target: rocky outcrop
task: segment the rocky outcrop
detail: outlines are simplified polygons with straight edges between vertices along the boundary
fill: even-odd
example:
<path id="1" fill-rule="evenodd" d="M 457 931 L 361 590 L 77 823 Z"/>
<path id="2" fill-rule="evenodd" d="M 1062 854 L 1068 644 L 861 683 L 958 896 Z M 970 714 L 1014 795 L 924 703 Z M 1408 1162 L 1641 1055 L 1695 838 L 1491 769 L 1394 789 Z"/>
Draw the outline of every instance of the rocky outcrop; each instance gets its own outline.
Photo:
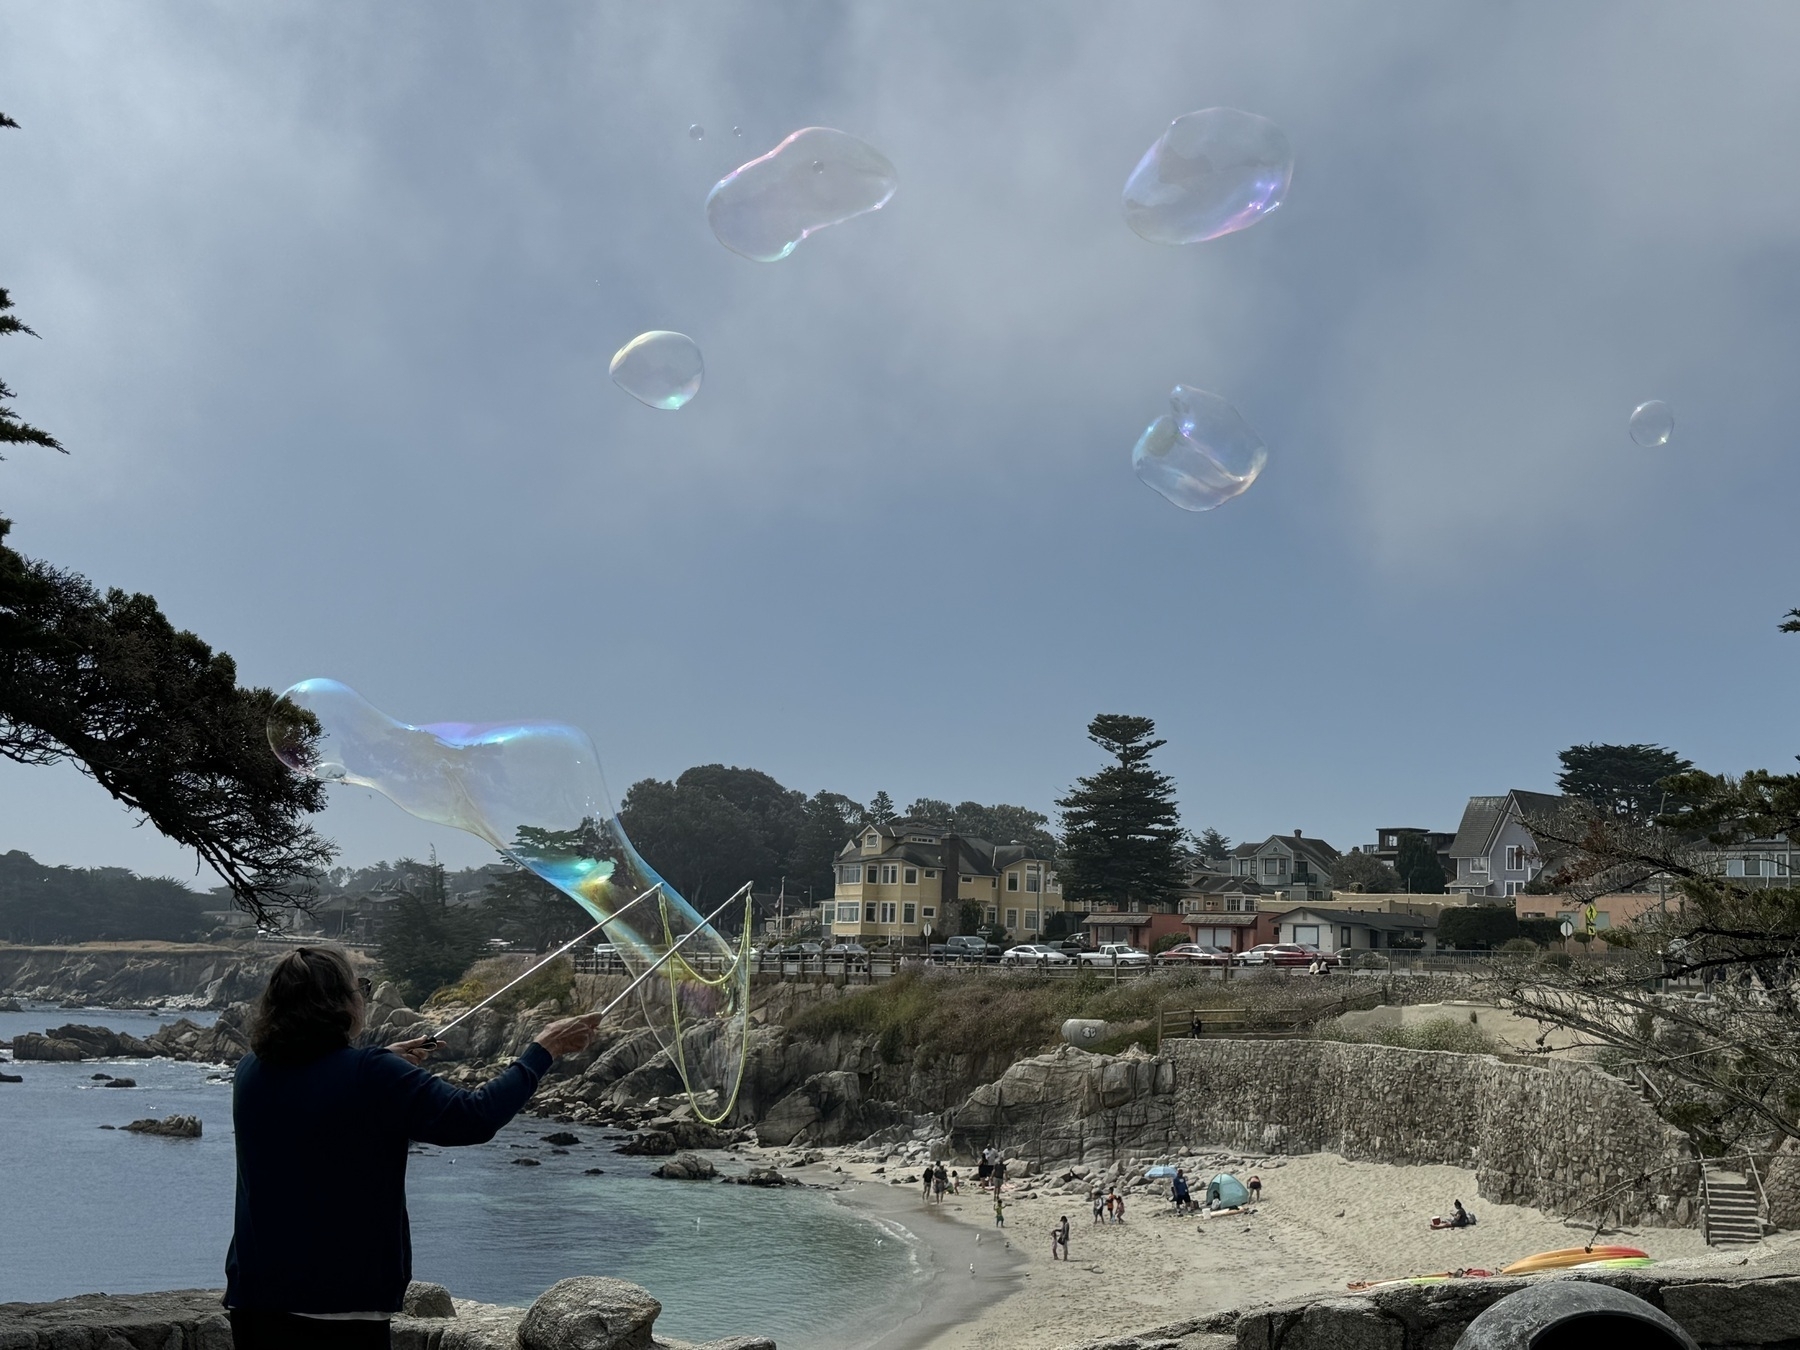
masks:
<path id="1" fill-rule="evenodd" d="M 559 1281 L 535 1301 L 518 1329 L 521 1350 L 645 1350 L 652 1344 L 654 1321 L 661 1311 L 661 1303 L 640 1287 L 607 1277 L 578 1277 Z"/>
<path id="2" fill-rule="evenodd" d="M 197 1117 L 179 1114 L 160 1119 L 147 1118 L 134 1121 L 122 1127 L 125 1131 L 171 1138 L 200 1138 L 202 1133 L 202 1123 Z"/>
<path id="3" fill-rule="evenodd" d="M 710 1180 L 718 1174 L 711 1162 L 692 1152 L 681 1152 L 652 1171 L 653 1176 L 664 1179 L 683 1180 Z"/>
<path id="4" fill-rule="evenodd" d="M 14 1037 L 13 1052 L 15 1060 L 64 1062 L 103 1058 L 150 1057 L 158 1053 L 151 1045 L 137 1037 L 96 1026 L 81 1024 L 68 1024 L 42 1033 L 21 1033 Z"/>
<path id="5" fill-rule="evenodd" d="M 403 1311 L 407 1316 L 415 1318 L 453 1318 L 458 1314 L 450 1293 L 443 1285 L 424 1281 L 412 1281 L 408 1286 L 403 1299 Z"/>
<path id="6" fill-rule="evenodd" d="M 1365 1350 L 1449 1349 L 1478 1315 L 1511 1293 L 1564 1279 L 1599 1284 L 1631 1293 L 1672 1318 L 1704 1350 L 1792 1350 L 1800 1323 L 1800 1278 L 1791 1273 L 1731 1274 L 1665 1272 L 1652 1269 L 1517 1279 L 1466 1279 L 1430 1285 L 1401 1285 L 1361 1295 L 1298 1300 L 1219 1313 L 1089 1344 L 1080 1350 Z M 1594 1346 L 1630 1343 L 1596 1337 Z"/>
<path id="7" fill-rule="evenodd" d="M 1080 1162 L 1090 1158 L 1113 1158 L 1123 1154 L 1160 1154 L 1179 1147 L 1175 1066 L 1135 1048 L 1120 1056 L 1093 1055 L 1065 1045 L 1052 1053 L 1015 1063 L 996 1082 L 977 1089 L 949 1118 L 952 1148 L 971 1155 L 990 1145 L 1043 1162 Z"/>
<path id="8" fill-rule="evenodd" d="M 151 1054 L 179 1060 L 206 1063 L 234 1064 L 249 1051 L 248 1035 L 251 1007 L 247 1004 L 235 1004 L 220 1013 L 211 1027 L 203 1027 L 184 1017 L 160 1029 L 144 1040 Z"/>
<path id="9" fill-rule="evenodd" d="M 773 1147 L 798 1143 L 824 1146 L 855 1142 L 902 1120 L 901 1110 L 891 1103 L 866 1099 L 861 1075 L 842 1070 L 812 1075 L 796 1089 L 781 1099 L 756 1126 L 759 1142 Z"/>
<path id="10" fill-rule="evenodd" d="M 69 1001 L 79 1006 L 136 1007 L 160 1006 L 217 1007 L 257 997 L 270 969 L 283 953 L 213 945 L 172 945 L 147 951 L 142 945 L 120 946 L 97 944 L 88 946 L 0 948 L 0 989 L 15 997 L 48 1002 Z"/>

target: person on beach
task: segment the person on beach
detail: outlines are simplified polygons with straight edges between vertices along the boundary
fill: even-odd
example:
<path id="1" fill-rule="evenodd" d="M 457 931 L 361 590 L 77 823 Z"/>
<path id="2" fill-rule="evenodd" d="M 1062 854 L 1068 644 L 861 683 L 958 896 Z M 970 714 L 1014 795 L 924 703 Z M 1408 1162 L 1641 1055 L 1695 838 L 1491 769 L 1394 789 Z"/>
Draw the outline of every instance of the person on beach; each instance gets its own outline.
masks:
<path id="1" fill-rule="evenodd" d="M 389 1320 L 399 1312 L 413 1272 L 404 1183 L 409 1142 L 454 1146 L 485 1143 L 525 1105 L 554 1059 L 586 1048 L 598 1026 L 598 1014 L 559 1020 L 546 1027 L 511 1066 L 476 1091 L 458 1089 L 418 1067 L 436 1043 L 425 1037 L 380 1048 L 353 1046 L 365 1025 L 368 981 L 358 979 L 341 949 L 300 946 L 276 964 L 251 1018 L 249 1051 L 236 1067 L 233 1090 L 236 1166 L 235 1222 L 226 1258 L 226 1305 L 236 1350 L 383 1350 L 391 1344 Z"/>
<path id="2" fill-rule="evenodd" d="M 996 1227 L 1005 1228 L 1004 1199 L 996 1192 L 994 1204 L 995 1221 Z"/>
<path id="3" fill-rule="evenodd" d="M 1115 1192 L 1113 1197 L 1114 1203 L 1114 1221 L 1122 1225 L 1125 1220 L 1125 1195 Z"/>
<path id="4" fill-rule="evenodd" d="M 932 1203 L 935 1178 L 935 1172 L 933 1166 L 927 1165 L 922 1174 L 923 1199 L 926 1204 Z"/>
<path id="5" fill-rule="evenodd" d="M 1190 1194 L 1188 1184 L 1181 1170 L 1178 1168 L 1172 1183 L 1171 1196 L 1175 1210 L 1179 1215 L 1186 1212 L 1190 1203 Z"/>
<path id="6" fill-rule="evenodd" d="M 993 1162 L 993 1149 L 984 1147 L 979 1160 L 977 1173 L 979 1189 L 985 1190 L 991 1178 Z"/>
<path id="7" fill-rule="evenodd" d="M 1066 1214 L 1061 1217 L 1056 1230 L 1057 1241 L 1061 1249 L 1061 1259 L 1067 1261 L 1069 1257 L 1070 1222 Z"/>
<path id="8" fill-rule="evenodd" d="M 948 1180 L 945 1168 L 940 1162 L 933 1170 L 932 1177 L 934 1197 L 937 1203 L 941 1204 L 948 1189 Z"/>
<path id="9" fill-rule="evenodd" d="M 1106 1198 L 1099 1190 L 1095 1190 L 1091 1195 L 1092 1203 L 1093 1223 L 1098 1226 L 1104 1222 L 1107 1205 Z"/>
<path id="10" fill-rule="evenodd" d="M 953 1194 L 960 1195 L 960 1178 L 957 1170 L 952 1169 L 950 1173 L 950 1189 Z"/>
<path id="11" fill-rule="evenodd" d="M 1253 1174 L 1247 1181 L 1247 1188 L 1250 1194 L 1252 1202 L 1259 1202 L 1262 1186 L 1259 1176 Z"/>

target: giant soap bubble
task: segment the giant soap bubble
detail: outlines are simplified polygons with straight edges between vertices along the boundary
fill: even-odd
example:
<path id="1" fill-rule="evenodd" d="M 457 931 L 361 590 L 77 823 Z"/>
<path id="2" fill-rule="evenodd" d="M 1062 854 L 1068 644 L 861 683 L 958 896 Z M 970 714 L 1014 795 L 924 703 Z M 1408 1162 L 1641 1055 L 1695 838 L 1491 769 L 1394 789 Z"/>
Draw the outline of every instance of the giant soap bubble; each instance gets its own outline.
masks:
<path id="1" fill-rule="evenodd" d="M 1170 394 L 1171 412 L 1156 419 L 1145 431 L 1133 449 L 1132 462 L 1139 479 L 1183 510 L 1207 511 L 1248 490 L 1268 460 L 1266 446 L 1231 404 L 1216 395 L 1177 384 Z"/>
<path id="2" fill-rule="evenodd" d="M 615 384 L 647 406 L 663 410 L 678 410 L 687 404 L 700 389 L 704 373 L 704 362 L 699 348 L 689 337 L 679 332 L 654 330 L 639 335 L 618 350 L 611 361 L 609 371 Z"/>
<path id="3" fill-rule="evenodd" d="M 873 146 L 844 132 L 824 127 L 808 127 L 792 133 L 770 152 L 739 167 L 714 186 L 707 199 L 707 218 L 722 245 L 752 260 L 770 262 L 786 258 L 800 242 L 816 231 L 883 207 L 898 188 L 895 166 Z"/>
<path id="4" fill-rule="evenodd" d="M 722 936 L 637 853 L 610 803 L 593 740 L 580 728 L 552 722 L 406 724 L 386 715 L 347 686 L 329 679 L 308 679 L 287 690 L 267 728 L 273 750 L 290 769 L 326 781 L 374 789 L 414 816 L 476 835 L 571 898 L 599 923 L 632 974 L 643 972 L 673 941 L 693 932 L 679 954 L 641 986 L 640 1008 L 690 1092 L 716 1090 L 721 1101 L 736 1094 L 729 1065 L 741 1053 L 750 969 L 738 943 Z M 710 1015 L 725 1019 L 708 1033 L 704 1048 L 684 1046 L 683 1024 Z M 662 895 L 639 903 L 624 917 L 613 916 L 653 885 Z M 316 718 L 316 729 L 291 713 L 295 707 Z"/>
<path id="5" fill-rule="evenodd" d="M 1124 217 L 1132 230 L 1150 242 L 1177 245 L 1210 240 L 1247 227 L 1281 205 L 1293 173 L 1293 151 L 1281 129 L 1263 117 L 1229 108 L 1211 108 L 1178 117 L 1144 155 L 1126 182 L 1123 194 Z"/>
<path id="6" fill-rule="evenodd" d="M 1651 400 L 1642 403 L 1633 410 L 1628 423 L 1629 434 L 1636 444 L 1645 448 L 1656 448 L 1666 445 L 1671 438 L 1674 428 L 1674 416 L 1667 404 L 1659 400 Z"/>

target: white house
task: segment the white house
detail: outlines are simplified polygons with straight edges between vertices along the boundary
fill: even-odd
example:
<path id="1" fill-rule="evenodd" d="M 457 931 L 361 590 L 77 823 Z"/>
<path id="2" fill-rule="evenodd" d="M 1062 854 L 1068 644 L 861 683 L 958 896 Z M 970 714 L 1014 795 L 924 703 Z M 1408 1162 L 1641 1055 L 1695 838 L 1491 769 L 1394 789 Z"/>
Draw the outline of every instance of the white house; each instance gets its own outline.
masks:
<path id="1" fill-rule="evenodd" d="M 1358 950 L 1400 948 L 1431 953 L 1436 951 L 1437 918 L 1419 914 L 1302 908 L 1283 913 L 1278 922 L 1279 941 L 1314 947 L 1325 953 Z"/>

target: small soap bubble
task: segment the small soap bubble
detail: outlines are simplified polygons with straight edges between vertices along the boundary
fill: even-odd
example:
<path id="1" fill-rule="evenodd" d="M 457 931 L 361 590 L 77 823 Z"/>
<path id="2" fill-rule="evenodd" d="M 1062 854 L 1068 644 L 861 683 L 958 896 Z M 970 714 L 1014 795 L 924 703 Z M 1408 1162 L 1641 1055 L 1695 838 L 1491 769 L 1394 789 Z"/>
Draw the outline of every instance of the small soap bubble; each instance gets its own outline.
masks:
<path id="1" fill-rule="evenodd" d="M 741 138 L 742 134 L 741 126 L 734 125 L 731 130 L 734 137 L 738 137 Z"/>
<path id="2" fill-rule="evenodd" d="M 1212 509 L 1249 489 L 1267 461 L 1267 447 L 1231 404 L 1216 395 L 1178 384 L 1170 395 L 1171 412 L 1156 419 L 1141 436 L 1132 452 L 1133 465 L 1139 479 L 1181 509 L 1198 512 Z"/>
<path id="3" fill-rule="evenodd" d="M 1633 410 L 1628 425 L 1631 438 L 1639 447 L 1654 448 L 1664 446 L 1670 441 L 1674 428 L 1674 416 L 1668 405 L 1659 400 L 1651 400 L 1642 403 Z"/>
<path id="4" fill-rule="evenodd" d="M 1128 227 L 1149 242 L 1177 245 L 1209 240 L 1246 228 L 1280 205 L 1292 180 L 1293 152 L 1281 129 L 1263 117 L 1229 108 L 1211 108 L 1178 117 L 1144 155 L 1124 186 L 1123 209 Z"/>
<path id="5" fill-rule="evenodd" d="M 699 348 L 690 338 L 678 332 L 657 330 L 640 334 L 618 350 L 610 362 L 610 373 L 614 383 L 647 406 L 663 410 L 678 410 L 689 402 L 700 389 L 704 372 L 703 358 Z"/>
<path id="6" fill-rule="evenodd" d="M 688 129 L 688 135 L 691 140 L 698 141 L 702 140 L 704 136 L 704 128 L 699 124 L 691 124 Z"/>
<path id="7" fill-rule="evenodd" d="M 809 126 L 790 135 L 770 152 L 739 167 L 714 186 L 707 199 L 707 218 L 722 245 L 752 260 L 770 262 L 787 257 L 800 242 L 816 231 L 885 206 L 898 187 L 895 166 L 872 146 L 842 131 Z"/>

